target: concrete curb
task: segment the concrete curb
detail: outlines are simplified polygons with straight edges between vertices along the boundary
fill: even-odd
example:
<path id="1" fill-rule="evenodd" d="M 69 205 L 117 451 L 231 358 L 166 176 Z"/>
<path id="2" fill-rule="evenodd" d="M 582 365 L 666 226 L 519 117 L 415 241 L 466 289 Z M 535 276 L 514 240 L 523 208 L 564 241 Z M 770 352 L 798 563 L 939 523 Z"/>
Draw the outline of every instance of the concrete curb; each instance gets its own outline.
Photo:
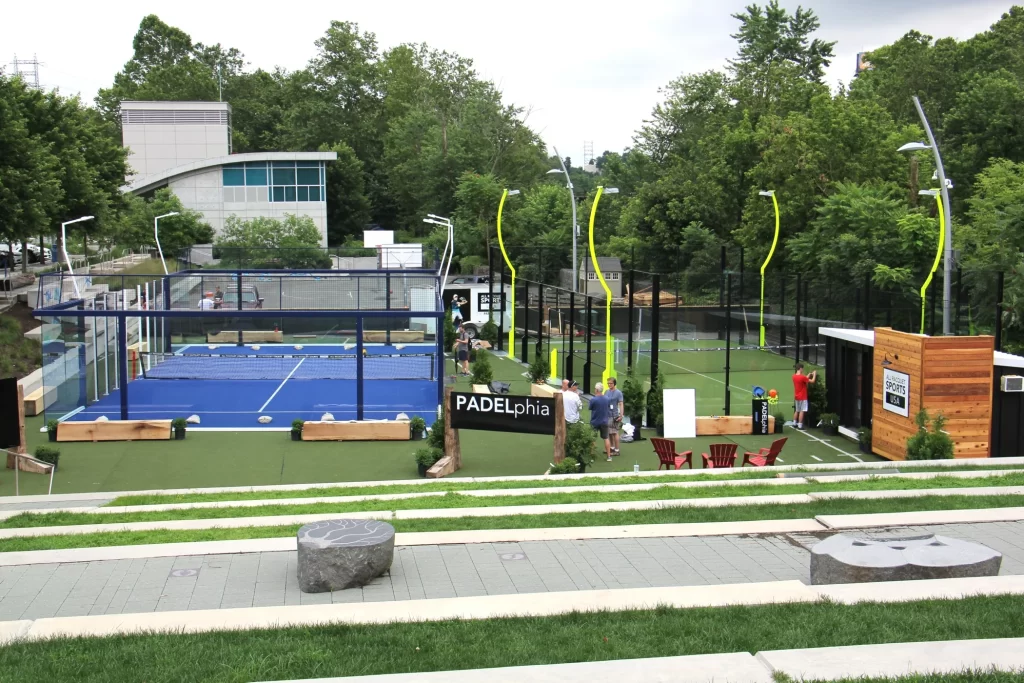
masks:
<path id="1" fill-rule="evenodd" d="M 896 526 L 906 526 L 1017 521 L 1024 520 L 1024 507 L 974 509 L 939 511 L 925 511 L 894 513 L 884 513 L 849 515 L 818 515 L 815 519 L 828 528 L 836 530 Z"/>

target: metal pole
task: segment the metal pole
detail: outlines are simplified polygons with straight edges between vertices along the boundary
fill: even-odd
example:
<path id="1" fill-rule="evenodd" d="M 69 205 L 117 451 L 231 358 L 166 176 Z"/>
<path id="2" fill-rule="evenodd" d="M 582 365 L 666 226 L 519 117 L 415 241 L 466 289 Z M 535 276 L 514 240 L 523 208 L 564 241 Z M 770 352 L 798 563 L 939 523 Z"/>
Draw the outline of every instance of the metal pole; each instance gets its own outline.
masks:
<path id="1" fill-rule="evenodd" d="M 357 403 L 356 420 L 364 420 L 364 389 L 363 385 L 364 373 L 363 355 L 364 347 L 363 343 L 364 331 L 364 320 L 361 314 L 356 319 L 356 405 Z"/>
<path id="2" fill-rule="evenodd" d="M 725 394 L 724 415 L 729 416 L 731 408 L 730 381 L 730 362 L 732 297 L 731 292 L 731 273 L 727 273 L 726 278 L 726 336 L 725 365 L 724 369 L 725 373 Z"/>
<path id="3" fill-rule="evenodd" d="M 955 319 L 954 334 L 959 336 L 960 328 L 963 286 L 962 279 L 962 269 L 958 267 L 957 270 L 957 283 L 956 304 Z"/>
<path id="4" fill-rule="evenodd" d="M 104 316 L 104 357 L 104 396 L 109 395 L 110 388 L 109 385 L 109 350 L 110 346 L 109 333 L 109 318 Z M 103 310 L 107 310 L 105 305 Z"/>
<path id="5" fill-rule="evenodd" d="M 572 292 L 578 292 L 578 269 L 577 246 L 578 233 L 577 216 L 577 210 L 573 186 L 571 180 L 571 178 L 557 149 L 553 147 L 567 182 L 567 187 L 570 193 L 572 213 L 572 275 L 573 279 Z"/>
<path id="6" fill-rule="evenodd" d="M 946 231 L 943 260 L 944 281 L 943 286 L 943 335 L 949 335 L 951 322 L 951 285 L 953 237 L 952 232 L 951 206 L 948 191 L 947 182 L 939 148 L 919 100 L 917 96 L 913 96 L 913 101 L 926 133 L 934 158 L 942 197 Z"/>
<path id="7" fill-rule="evenodd" d="M 864 296 L 865 324 L 865 329 L 873 329 L 873 315 L 871 307 L 871 275 L 868 273 L 865 277 Z"/>
<path id="8" fill-rule="evenodd" d="M 802 337 L 801 332 L 801 300 L 802 294 L 801 281 L 802 283 L 801 275 L 797 272 L 796 281 L 796 303 L 795 326 L 795 352 L 794 361 L 800 362 L 801 341 Z"/>
<path id="9" fill-rule="evenodd" d="M 545 358 L 543 344 L 543 324 L 544 320 L 543 311 L 543 284 L 538 280 L 537 287 L 537 291 L 538 303 L 537 307 L 538 315 L 538 322 L 536 338 L 535 359 Z"/>
<path id="10" fill-rule="evenodd" d="M 570 330 L 568 348 L 568 355 L 566 359 L 566 377 L 572 381 L 574 378 L 574 369 L 573 364 L 575 328 L 575 291 L 570 291 L 569 298 L 569 310 Z M 564 334 L 564 329 L 560 331 Z"/>
<path id="11" fill-rule="evenodd" d="M 98 388 L 98 338 L 96 328 L 98 324 L 98 319 L 94 318 L 91 322 L 93 361 L 94 402 L 99 401 Z M 95 303 L 93 303 L 93 307 L 95 310 Z"/>
<path id="12" fill-rule="evenodd" d="M 633 349 L 634 331 L 632 326 L 635 304 L 634 299 L 635 277 L 635 271 L 631 268 L 629 274 L 629 280 L 628 285 L 629 289 L 628 308 L 628 323 L 627 346 L 627 371 L 632 369 L 633 363 L 632 357 L 633 353 Z"/>
<path id="13" fill-rule="evenodd" d="M 120 390 L 120 405 L 121 419 L 125 420 L 129 419 L 128 408 L 128 377 L 127 354 L 127 315 L 120 315 L 117 321 L 118 345 L 119 352 L 118 357 L 118 370 Z"/>
<path id="14" fill-rule="evenodd" d="M 500 265 L 500 296 L 501 300 L 498 345 L 498 350 L 504 350 L 505 340 L 504 328 L 506 303 L 504 295 L 505 287 L 505 263 L 503 259 Z M 509 359 L 514 357 L 514 348 L 510 348 L 507 355 Z"/>
<path id="15" fill-rule="evenodd" d="M 651 369 L 652 382 L 657 380 L 659 373 L 660 322 L 660 274 L 653 274 L 652 291 L 653 296 L 651 313 L 652 321 Z M 659 381 L 659 388 L 664 389 L 661 385 Z"/>
<path id="16" fill-rule="evenodd" d="M 586 361 L 584 365 L 584 389 L 586 393 L 592 391 L 590 384 L 592 360 L 592 337 L 591 322 L 592 298 L 588 295 L 586 299 L 584 335 L 586 335 Z M 589 283 L 586 290 L 589 292 Z"/>
<path id="17" fill-rule="evenodd" d="M 1004 273 L 1000 271 L 997 275 L 996 312 L 994 341 L 995 351 L 1002 351 L 1002 304 L 1004 293 Z"/>

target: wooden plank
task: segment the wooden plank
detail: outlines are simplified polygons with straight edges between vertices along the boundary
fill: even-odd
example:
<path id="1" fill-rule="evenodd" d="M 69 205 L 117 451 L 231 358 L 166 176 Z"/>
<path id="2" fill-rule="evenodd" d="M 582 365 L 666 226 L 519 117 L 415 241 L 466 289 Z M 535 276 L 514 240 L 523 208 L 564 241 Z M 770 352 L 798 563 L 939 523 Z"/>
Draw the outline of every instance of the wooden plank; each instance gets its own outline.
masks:
<path id="1" fill-rule="evenodd" d="M 531 384 L 531 396 L 535 397 L 552 398 L 557 394 L 561 394 L 561 390 L 546 384 Z"/>
<path id="2" fill-rule="evenodd" d="M 473 384 L 472 387 L 472 393 L 477 394 L 492 394 L 489 385 Z"/>
<path id="3" fill-rule="evenodd" d="M 39 388 L 27 395 L 20 401 L 24 415 L 31 416 L 36 416 L 42 413 L 44 409 L 44 392 L 43 388 Z M 19 386 L 19 390 L 23 393 L 23 387 Z"/>
<path id="4" fill-rule="evenodd" d="M 445 454 L 453 459 L 455 471 L 460 470 L 462 465 L 461 448 L 459 430 L 455 429 L 451 426 L 451 394 L 454 388 L 450 386 L 445 388 L 445 398 L 444 423 L 445 433 L 444 448 Z"/>
<path id="5" fill-rule="evenodd" d="M 302 435 L 302 441 L 406 441 L 410 439 L 410 430 L 409 421 L 357 421 L 335 422 L 308 421 L 303 424 Z"/>
<path id="6" fill-rule="evenodd" d="M 386 343 L 389 338 L 391 343 L 408 343 L 423 342 L 425 338 L 425 333 L 421 330 L 394 330 L 390 331 L 390 337 L 388 332 L 384 330 L 365 330 L 363 333 L 363 341 L 369 343 Z"/>
<path id="7" fill-rule="evenodd" d="M 24 388 L 21 384 L 17 384 L 18 422 L 19 442 L 15 448 L 15 452 L 22 453 L 27 453 L 27 444 L 25 428 L 25 415 L 26 417 L 24 394 Z"/>
<path id="8" fill-rule="evenodd" d="M 707 435 L 750 435 L 753 430 L 753 416 L 722 416 L 720 417 L 696 417 L 696 432 L 698 436 Z M 769 432 L 774 433 L 775 416 L 769 416 Z"/>
<path id="9" fill-rule="evenodd" d="M 560 391 L 555 396 L 555 427 L 553 453 L 554 463 L 559 463 L 563 461 L 565 457 L 565 446 L 567 427 L 565 420 L 564 413 L 563 397 Z"/>
<path id="10" fill-rule="evenodd" d="M 110 420 L 108 421 L 74 422 L 65 421 L 59 424 L 57 434 L 57 442 L 91 441 L 93 442 L 106 441 L 167 440 L 171 439 L 171 420 Z"/>
<path id="11" fill-rule="evenodd" d="M 426 471 L 426 478 L 440 478 L 455 473 L 456 469 L 454 459 L 450 456 L 444 456 Z"/>

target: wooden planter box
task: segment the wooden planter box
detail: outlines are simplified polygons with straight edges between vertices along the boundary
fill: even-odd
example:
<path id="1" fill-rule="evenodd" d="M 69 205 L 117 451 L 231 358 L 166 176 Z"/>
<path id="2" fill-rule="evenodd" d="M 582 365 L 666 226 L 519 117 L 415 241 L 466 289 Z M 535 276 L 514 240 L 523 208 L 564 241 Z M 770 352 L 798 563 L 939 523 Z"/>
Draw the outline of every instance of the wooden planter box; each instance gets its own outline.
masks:
<path id="1" fill-rule="evenodd" d="M 406 421 L 364 421 L 330 422 L 308 421 L 304 423 L 301 437 L 303 441 L 364 441 L 395 440 L 406 441 L 410 440 L 410 423 Z"/>
<path id="2" fill-rule="evenodd" d="M 58 427 L 57 434 L 57 442 L 90 441 L 94 442 L 105 441 L 166 440 L 170 440 L 172 432 L 170 420 L 111 420 L 109 421 L 77 422 L 61 422 Z"/>
<path id="3" fill-rule="evenodd" d="M 753 430 L 753 416 L 724 416 L 720 417 L 696 417 L 696 432 L 697 436 L 726 435 L 751 435 Z M 775 425 L 775 417 L 770 415 L 768 429 L 769 433 L 774 433 Z"/>

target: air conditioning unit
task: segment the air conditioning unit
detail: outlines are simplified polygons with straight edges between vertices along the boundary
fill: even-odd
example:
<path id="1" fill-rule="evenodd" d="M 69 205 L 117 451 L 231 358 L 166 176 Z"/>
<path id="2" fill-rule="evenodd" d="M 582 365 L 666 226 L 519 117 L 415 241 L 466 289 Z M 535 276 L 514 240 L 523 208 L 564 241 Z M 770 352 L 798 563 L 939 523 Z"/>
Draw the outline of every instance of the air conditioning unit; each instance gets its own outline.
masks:
<path id="1" fill-rule="evenodd" d="M 1001 377 L 1001 390 L 1004 392 L 1024 392 L 1024 376 L 1006 375 Z"/>

